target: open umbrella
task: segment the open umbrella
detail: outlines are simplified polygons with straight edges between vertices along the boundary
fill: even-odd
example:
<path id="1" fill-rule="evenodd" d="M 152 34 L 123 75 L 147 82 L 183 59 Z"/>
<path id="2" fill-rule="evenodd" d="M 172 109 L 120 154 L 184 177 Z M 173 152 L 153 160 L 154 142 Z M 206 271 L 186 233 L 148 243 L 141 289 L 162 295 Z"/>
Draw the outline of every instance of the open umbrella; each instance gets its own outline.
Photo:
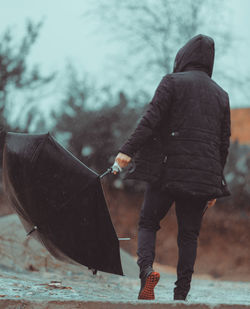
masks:
<path id="1" fill-rule="evenodd" d="M 123 275 L 120 256 L 119 243 L 105 200 L 102 189 L 99 175 L 90 169 L 59 144 L 50 134 L 23 134 L 10 132 L 6 134 L 3 155 L 3 175 L 4 187 L 12 206 L 16 211 L 28 234 L 32 233 L 34 237 L 42 243 L 55 258 L 69 263 L 79 263 L 93 269 L 115 274 Z M 108 169 L 104 175 L 112 170 Z"/>

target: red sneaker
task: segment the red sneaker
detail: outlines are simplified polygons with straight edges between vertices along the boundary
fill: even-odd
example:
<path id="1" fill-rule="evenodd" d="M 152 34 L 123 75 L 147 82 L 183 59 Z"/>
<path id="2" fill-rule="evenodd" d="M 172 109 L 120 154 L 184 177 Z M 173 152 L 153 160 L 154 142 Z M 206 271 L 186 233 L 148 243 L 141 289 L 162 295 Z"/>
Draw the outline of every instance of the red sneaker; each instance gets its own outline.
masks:
<path id="1" fill-rule="evenodd" d="M 142 277 L 141 278 L 141 288 L 138 297 L 138 299 L 151 300 L 155 300 L 154 289 L 158 282 L 160 278 L 160 274 L 152 269 L 152 270 Z"/>

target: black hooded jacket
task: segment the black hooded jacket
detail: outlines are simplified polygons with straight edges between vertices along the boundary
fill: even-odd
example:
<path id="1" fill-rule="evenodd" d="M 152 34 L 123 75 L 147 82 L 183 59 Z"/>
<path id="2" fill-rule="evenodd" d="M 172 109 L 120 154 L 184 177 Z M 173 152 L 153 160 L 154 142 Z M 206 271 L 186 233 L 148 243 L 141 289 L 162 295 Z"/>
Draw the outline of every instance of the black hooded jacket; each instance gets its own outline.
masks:
<path id="1" fill-rule="evenodd" d="M 214 60 L 214 40 L 206 35 L 197 35 L 187 42 L 178 52 L 175 59 L 173 73 L 164 76 L 156 90 L 147 110 L 133 133 L 119 151 L 130 156 L 134 159 L 136 167 L 128 173 L 127 177 L 152 182 L 158 184 L 171 193 L 184 196 L 194 196 L 209 199 L 230 195 L 223 173 L 228 153 L 231 131 L 229 98 L 227 93 L 215 82 L 211 79 Z"/>

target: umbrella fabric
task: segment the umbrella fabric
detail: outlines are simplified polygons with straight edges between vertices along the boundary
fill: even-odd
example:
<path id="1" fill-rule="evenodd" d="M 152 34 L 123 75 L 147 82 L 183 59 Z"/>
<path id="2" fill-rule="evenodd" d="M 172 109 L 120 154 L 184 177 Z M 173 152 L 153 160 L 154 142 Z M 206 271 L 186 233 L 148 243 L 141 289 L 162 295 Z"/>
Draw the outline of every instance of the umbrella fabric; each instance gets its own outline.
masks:
<path id="1" fill-rule="evenodd" d="M 16 211 L 27 232 L 31 231 L 34 227 L 38 228 L 31 234 L 43 244 L 54 257 L 63 261 L 73 263 L 79 263 L 90 268 L 119 275 L 123 275 L 120 257 L 119 242 L 111 220 L 102 189 L 99 175 L 90 169 L 59 144 L 50 134 L 23 134 L 8 132 L 6 136 L 3 157 L 3 178 L 5 190 L 13 207 Z"/>

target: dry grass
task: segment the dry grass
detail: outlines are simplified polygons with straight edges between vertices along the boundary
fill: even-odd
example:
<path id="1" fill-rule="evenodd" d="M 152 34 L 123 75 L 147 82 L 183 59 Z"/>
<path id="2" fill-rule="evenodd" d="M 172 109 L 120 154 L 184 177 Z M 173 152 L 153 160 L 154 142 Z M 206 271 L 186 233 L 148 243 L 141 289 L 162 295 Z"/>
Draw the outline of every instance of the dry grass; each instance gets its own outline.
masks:
<path id="1" fill-rule="evenodd" d="M 250 239 L 249 229 L 250 223 L 250 213 L 241 214 L 240 212 L 231 212 L 224 207 L 220 209 L 218 205 L 206 212 L 203 221 L 200 235 L 198 253 L 195 268 L 195 274 L 206 274 L 218 279 L 229 280 L 237 280 L 246 281 L 250 280 L 250 245 L 249 247 Z M 137 225 L 139 217 L 140 208 L 143 198 L 141 194 L 128 195 L 121 191 L 111 190 L 106 196 L 113 222 L 116 230 L 119 237 L 131 237 L 131 241 L 125 241 L 121 242 L 121 247 L 133 255 L 136 256 L 137 240 Z M 177 235 L 177 224 L 175 214 L 174 204 L 166 217 L 161 222 L 161 228 L 157 235 L 156 262 L 167 265 L 172 267 L 176 267 L 178 253 L 176 241 Z"/>
<path id="2" fill-rule="evenodd" d="M 239 108 L 235 109 L 231 109 L 231 128 L 232 133 L 231 138 L 234 142 L 237 138 L 240 143 L 250 144 L 250 108 Z"/>

